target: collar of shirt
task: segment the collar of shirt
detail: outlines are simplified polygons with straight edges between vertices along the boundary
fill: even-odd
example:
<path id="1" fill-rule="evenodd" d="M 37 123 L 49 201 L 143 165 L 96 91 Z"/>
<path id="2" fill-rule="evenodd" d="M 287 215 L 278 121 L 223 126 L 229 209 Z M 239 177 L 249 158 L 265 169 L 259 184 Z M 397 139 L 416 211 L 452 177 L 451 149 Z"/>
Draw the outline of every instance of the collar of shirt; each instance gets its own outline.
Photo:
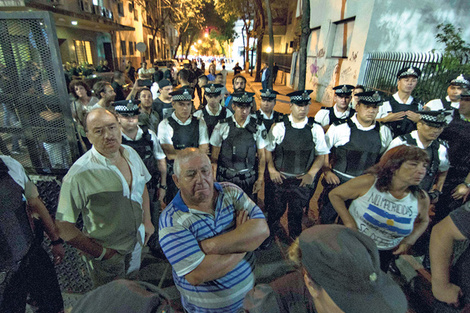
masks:
<path id="1" fill-rule="evenodd" d="M 250 116 L 249 114 L 243 125 L 241 127 L 238 123 L 235 118 L 235 115 L 233 115 L 231 116 L 237 128 L 245 128 L 249 123 L 251 118 L 251 114 Z"/>
<path id="2" fill-rule="evenodd" d="M 175 209 L 179 210 L 183 212 L 189 212 L 189 208 L 188 207 L 184 202 L 181 196 L 181 192 L 179 190 L 177 194 L 175 197 L 172 201 L 172 203 L 175 208 Z M 222 187 L 219 183 L 215 182 L 214 183 L 214 187 L 215 189 L 218 193 L 218 198 L 216 202 L 217 204 L 219 201 L 219 199 L 222 195 L 223 197 L 223 192 Z M 202 211 L 197 211 L 200 212 Z"/>
<path id="3" fill-rule="evenodd" d="M 272 111 L 271 116 L 272 117 L 268 117 L 265 112 L 264 112 L 260 109 L 259 111 L 263 118 L 266 119 L 270 120 L 273 119 L 274 115 L 274 110 Z"/>
<path id="4" fill-rule="evenodd" d="M 222 107 L 219 103 L 218 110 L 214 115 L 212 112 L 209 107 L 209 105 L 207 105 L 206 104 L 205 109 L 209 115 L 213 116 L 217 116 L 220 115 L 221 109 L 222 111 Z"/>
<path id="5" fill-rule="evenodd" d="M 376 125 L 375 120 L 374 122 L 371 126 L 367 127 L 362 126 L 357 119 L 357 112 L 351 119 L 351 120 L 356 126 L 359 130 L 366 131 L 372 130 Z"/>
<path id="6" fill-rule="evenodd" d="M 185 125 L 189 125 L 191 123 L 193 115 L 191 113 L 189 117 L 184 123 L 178 118 L 177 117 L 174 111 L 171 116 L 172 116 L 175 121 L 179 124 L 185 126 Z"/>
<path id="7" fill-rule="evenodd" d="M 335 116 L 339 118 L 343 118 L 349 116 L 350 110 L 349 105 L 348 107 L 344 112 L 340 112 L 337 108 L 337 104 L 336 103 L 333 107 L 334 112 Z"/>
<path id="8" fill-rule="evenodd" d="M 308 117 L 305 117 L 303 121 L 296 123 L 293 120 L 292 114 L 289 114 L 288 118 L 291 123 L 292 127 L 297 129 L 301 129 L 305 127 L 305 126 L 308 122 Z"/>
<path id="9" fill-rule="evenodd" d="M 128 140 L 131 141 L 137 141 L 141 139 L 143 135 L 143 130 L 138 126 L 137 126 L 138 128 L 137 133 L 135 139 L 133 139 L 129 137 L 123 132 L 121 131 L 123 137 Z"/>
<path id="10" fill-rule="evenodd" d="M 415 130 L 410 133 L 411 137 L 415 139 L 417 143 L 417 146 L 422 149 L 426 149 L 420 140 L 418 134 L 417 130 Z"/>
<path id="11" fill-rule="evenodd" d="M 95 158 L 103 165 L 107 166 L 114 165 L 108 158 L 104 156 L 96 150 L 94 146 L 92 146 L 91 151 L 91 153 L 93 156 Z M 127 150 L 123 147 L 121 145 L 119 149 L 122 155 L 126 160 L 127 161 L 129 161 L 129 154 Z"/>
<path id="12" fill-rule="evenodd" d="M 406 103 L 402 103 L 404 102 L 399 98 L 398 93 L 398 92 L 393 95 L 393 96 L 398 103 L 406 104 L 410 105 L 408 104 L 411 104 L 414 98 L 410 95 Z"/>
<path id="13" fill-rule="evenodd" d="M 452 102 L 449 96 L 446 96 L 446 101 L 451 102 L 451 106 L 454 108 L 458 109 L 460 104 L 460 102 Z"/>

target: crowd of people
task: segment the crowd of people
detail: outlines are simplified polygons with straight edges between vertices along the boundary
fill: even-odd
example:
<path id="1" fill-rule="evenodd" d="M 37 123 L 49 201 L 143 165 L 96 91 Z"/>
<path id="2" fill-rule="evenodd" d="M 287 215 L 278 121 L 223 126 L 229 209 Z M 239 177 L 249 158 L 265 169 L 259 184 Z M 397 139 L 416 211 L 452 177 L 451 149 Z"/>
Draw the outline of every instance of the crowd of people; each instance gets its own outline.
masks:
<path id="1" fill-rule="evenodd" d="M 423 264 L 432 273 L 432 291 L 437 300 L 451 310 L 470 305 L 470 284 L 468 272 L 470 249 L 466 249 L 450 269 L 453 242 L 469 239 L 470 149 L 470 81 L 461 74 L 449 82 L 448 96 L 425 104 L 411 95 L 420 80 L 420 69 L 410 66 L 397 72 L 397 92 L 389 97 L 361 86 L 341 85 L 334 87 L 334 105 L 322 108 L 313 118 L 308 116 L 312 90 L 299 90 L 288 94 L 290 114 L 282 114 L 274 110 L 278 93 L 268 86 L 269 75 L 277 76 L 265 66 L 261 102 L 257 105 L 254 93 L 246 92 L 247 80 L 238 72 L 233 78 L 233 93 L 226 89 L 227 70 L 216 73 L 215 63 L 209 66 L 208 75 L 194 62 L 187 62 L 175 77 L 169 69 L 164 73 L 154 66 L 151 72 L 144 61 L 133 80 L 130 66 L 123 72 L 115 71 L 113 82 L 99 81 L 91 89 L 82 79 L 70 82 L 71 106 L 82 154 L 62 180 L 55 226 L 46 213 L 34 189 L 18 163 L 5 156 L 0 161 L 0 177 L 4 182 L 2 213 L 8 221 L 19 220 L 19 226 L 0 225 L 11 233 L 26 232 L 27 215 L 10 216 L 5 207 L 10 203 L 21 212 L 25 206 L 17 196 L 24 192 L 28 205 L 38 210 L 52 244 L 55 262 L 61 262 L 63 240 L 82 252 L 94 286 L 98 290 L 117 279 L 134 278 L 139 271 L 143 246 L 148 245 L 153 255 L 168 259 L 185 312 L 407 312 L 407 302 L 403 292 L 387 275 L 387 271 L 397 272 L 395 261 L 398 255 L 412 253 L 423 258 Z M 19 267 L 13 262 L 32 258 L 43 252 L 27 235 L 22 247 L 9 244 L 2 248 L 2 258 L 12 263 L 1 290 L 1 312 L 14 312 L 7 307 L 13 301 L 26 300 L 25 293 L 15 293 L 20 287 L 13 275 L 21 275 L 21 284 L 27 284 L 34 261 L 22 262 Z M 291 245 L 289 254 L 298 269 L 268 284 L 254 285 L 255 250 L 262 252 L 280 238 Z M 306 229 L 302 221 L 320 181 L 323 188 L 318 203 L 320 224 Z M 287 210 L 287 231 L 281 224 L 281 218 Z M 83 219 L 83 229 L 76 225 L 80 215 Z M 47 287 L 57 292 L 57 282 Z M 259 193 L 264 193 L 263 209 Z M 57 306 L 47 312 L 59 312 Z"/>

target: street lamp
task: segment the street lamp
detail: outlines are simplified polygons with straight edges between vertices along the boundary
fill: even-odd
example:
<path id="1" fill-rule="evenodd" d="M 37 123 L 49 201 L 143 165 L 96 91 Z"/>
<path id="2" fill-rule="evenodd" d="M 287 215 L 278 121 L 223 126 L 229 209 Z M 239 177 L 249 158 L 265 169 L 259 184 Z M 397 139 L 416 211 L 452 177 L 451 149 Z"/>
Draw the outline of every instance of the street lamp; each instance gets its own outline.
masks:
<path id="1" fill-rule="evenodd" d="M 206 33 L 205 32 L 204 37 L 208 38 L 210 36 L 208 35 L 210 34 Z"/>
<path id="2" fill-rule="evenodd" d="M 269 45 L 266 49 L 267 54 L 268 53 L 271 53 L 272 51 L 272 49 Z"/>
<path id="3" fill-rule="evenodd" d="M 202 42 L 203 41 L 199 39 L 198 42 L 198 44 L 201 44 Z"/>

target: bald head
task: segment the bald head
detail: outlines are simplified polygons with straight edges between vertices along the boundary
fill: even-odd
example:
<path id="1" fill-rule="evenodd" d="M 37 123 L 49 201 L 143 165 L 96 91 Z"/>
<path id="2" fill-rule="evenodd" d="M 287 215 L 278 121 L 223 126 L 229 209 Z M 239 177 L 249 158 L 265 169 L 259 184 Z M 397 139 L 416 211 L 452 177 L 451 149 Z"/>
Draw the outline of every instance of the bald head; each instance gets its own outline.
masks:
<path id="1" fill-rule="evenodd" d="M 86 118 L 86 127 L 87 137 L 97 151 L 107 157 L 111 157 L 114 153 L 118 152 L 121 144 L 122 138 L 118 120 L 117 119 L 116 115 L 103 108 L 99 108 L 91 111 Z"/>
<path id="2" fill-rule="evenodd" d="M 174 166 L 174 171 L 175 175 L 179 178 L 180 177 L 181 169 L 181 165 L 188 162 L 191 159 L 198 157 L 202 158 L 205 162 L 206 160 L 209 165 L 211 164 L 209 157 L 206 154 L 202 152 L 197 148 L 187 148 L 185 149 L 180 151 L 177 155 L 175 159 Z"/>
<path id="3" fill-rule="evenodd" d="M 118 120 L 117 115 L 103 108 L 96 108 L 98 109 L 94 109 L 86 114 L 85 121 L 85 130 L 88 131 L 88 125 L 90 125 L 90 121 L 92 123 L 95 121 L 103 119 L 105 117 L 110 115 L 114 117 L 117 122 L 118 122 Z"/>

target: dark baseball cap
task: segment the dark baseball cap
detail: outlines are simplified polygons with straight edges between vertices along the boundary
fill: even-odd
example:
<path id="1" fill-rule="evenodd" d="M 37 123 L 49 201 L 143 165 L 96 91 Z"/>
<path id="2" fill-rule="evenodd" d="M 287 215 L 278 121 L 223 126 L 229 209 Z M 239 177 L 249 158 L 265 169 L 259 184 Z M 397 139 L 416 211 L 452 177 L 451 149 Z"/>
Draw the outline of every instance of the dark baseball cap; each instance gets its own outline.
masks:
<path id="1" fill-rule="evenodd" d="M 380 260 L 378 250 L 373 240 L 369 237 L 359 232 L 340 225 L 318 225 L 305 230 L 301 234 L 299 238 L 299 245 L 302 256 L 302 264 L 312 279 L 323 288 L 340 309 L 347 313 L 398 313 L 407 311 L 407 301 L 403 292 L 397 284 L 380 269 Z"/>

